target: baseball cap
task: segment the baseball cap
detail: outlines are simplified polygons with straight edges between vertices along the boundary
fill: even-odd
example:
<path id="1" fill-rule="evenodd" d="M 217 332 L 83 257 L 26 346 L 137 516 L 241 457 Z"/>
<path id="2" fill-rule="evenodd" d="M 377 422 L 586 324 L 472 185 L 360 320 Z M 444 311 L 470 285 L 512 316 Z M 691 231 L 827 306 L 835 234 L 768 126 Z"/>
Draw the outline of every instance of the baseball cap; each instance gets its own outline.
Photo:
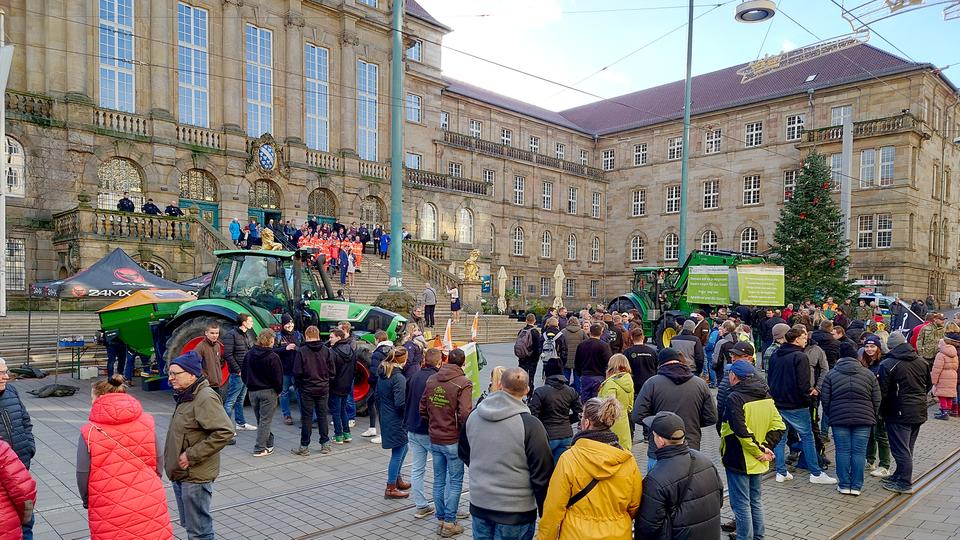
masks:
<path id="1" fill-rule="evenodd" d="M 730 353 L 731 356 L 754 356 L 755 350 L 752 344 L 747 341 L 739 341 L 731 348 Z"/>
<path id="2" fill-rule="evenodd" d="M 740 379 L 746 378 L 752 376 L 756 373 L 754 366 L 750 362 L 746 361 L 738 361 L 731 364 L 731 372 L 735 375 Z"/>
<path id="3" fill-rule="evenodd" d="M 643 424 L 664 439 L 675 441 L 683 440 L 685 436 L 685 426 L 683 420 L 675 413 L 668 411 L 661 411 L 655 415 L 643 418 Z"/>

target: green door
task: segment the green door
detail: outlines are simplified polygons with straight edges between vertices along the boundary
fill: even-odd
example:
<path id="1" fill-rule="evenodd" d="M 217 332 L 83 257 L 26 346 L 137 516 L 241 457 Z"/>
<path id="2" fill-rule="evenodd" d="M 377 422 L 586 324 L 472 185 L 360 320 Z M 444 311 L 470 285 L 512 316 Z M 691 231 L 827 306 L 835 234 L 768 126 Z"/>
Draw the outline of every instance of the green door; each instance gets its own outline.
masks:
<path id="1" fill-rule="evenodd" d="M 199 215 L 203 220 L 211 224 L 217 229 L 219 226 L 219 205 L 216 203 L 186 199 L 180 199 L 179 204 L 182 209 L 192 208 L 196 208 Z"/>

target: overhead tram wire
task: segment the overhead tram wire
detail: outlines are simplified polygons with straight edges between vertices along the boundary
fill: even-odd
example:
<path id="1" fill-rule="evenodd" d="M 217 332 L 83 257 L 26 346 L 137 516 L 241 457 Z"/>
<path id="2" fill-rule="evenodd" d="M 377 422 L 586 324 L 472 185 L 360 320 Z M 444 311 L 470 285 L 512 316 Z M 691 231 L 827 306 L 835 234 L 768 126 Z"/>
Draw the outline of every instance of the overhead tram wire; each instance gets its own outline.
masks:
<path id="1" fill-rule="evenodd" d="M 758 49 L 757 54 L 755 60 L 759 60 L 761 54 L 768 38 L 773 25 L 775 23 L 775 19 L 767 24 L 766 32 L 765 33 L 760 46 Z M 778 10 L 786 0 L 782 0 L 776 4 Z"/>
<path id="2" fill-rule="evenodd" d="M 909 54 L 905 52 L 873 28 L 866 23 L 858 16 L 854 15 L 835 0 L 829 0 L 844 13 L 852 17 L 870 31 L 896 50 L 897 51 L 912 62 L 916 62 Z"/>

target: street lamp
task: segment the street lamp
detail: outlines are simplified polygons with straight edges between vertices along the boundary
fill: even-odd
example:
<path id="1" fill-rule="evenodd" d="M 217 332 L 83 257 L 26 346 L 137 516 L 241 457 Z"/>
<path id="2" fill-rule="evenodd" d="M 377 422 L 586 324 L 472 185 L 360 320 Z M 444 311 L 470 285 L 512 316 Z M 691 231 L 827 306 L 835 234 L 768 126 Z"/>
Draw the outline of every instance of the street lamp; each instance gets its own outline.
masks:
<path id="1" fill-rule="evenodd" d="M 683 264 L 686 258 L 687 232 L 686 222 L 688 201 L 689 153 L 690 153 L 689 136 L 690 127 L 692 47 L 694 11 L 694 0 L 690 0 L 688 9 L 686 70 L 684 90 L 683 124 L 682 139 L 680 203 L 678 260 L 678 264 Z M 773 17 L 776 11 L 776 4 L 770 0 L 750 0 L 739 3 L 735 15 L 735 19 L 740 22 L 751 23 L 766 21 Z"/>

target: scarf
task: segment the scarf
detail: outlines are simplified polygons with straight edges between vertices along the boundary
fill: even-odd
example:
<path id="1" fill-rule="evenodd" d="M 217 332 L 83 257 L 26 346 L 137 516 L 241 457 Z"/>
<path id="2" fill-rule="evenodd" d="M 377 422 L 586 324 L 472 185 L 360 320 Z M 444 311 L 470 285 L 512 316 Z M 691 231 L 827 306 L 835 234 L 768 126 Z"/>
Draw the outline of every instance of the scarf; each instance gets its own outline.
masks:
<path id="1" fill-rule="evenodd" d="M 200 382 L 207 379 L 201 375 L 192 385 L 181 392 L 174 392 L 174 398 L 176 405 L 194 400 L 196 390 Z"/>
<path id="2" fill-rule="evenodd" d="M 617 436 L 608 428 L 606 429 L 593 429 L 581 431 L 574 437 L 571 446 L 579 439 L 589 439 L 622 449 Z"/>

